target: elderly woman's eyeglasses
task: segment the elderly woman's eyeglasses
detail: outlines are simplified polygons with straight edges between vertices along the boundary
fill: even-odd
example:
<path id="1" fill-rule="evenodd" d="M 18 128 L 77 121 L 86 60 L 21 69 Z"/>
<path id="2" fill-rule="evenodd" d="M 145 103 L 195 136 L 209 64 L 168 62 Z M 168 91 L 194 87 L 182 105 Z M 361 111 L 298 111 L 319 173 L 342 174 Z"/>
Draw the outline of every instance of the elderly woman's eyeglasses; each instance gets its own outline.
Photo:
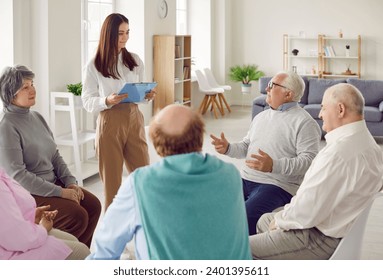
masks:
<path id="1" fill-rule="evenodd" d="M 268 87 L 270 90 L 273 89 L 274 86 L 277 86 L 290 90 L 290 89 L 282 85 L 275 83 L 270 80 L 268 84 Z"/>

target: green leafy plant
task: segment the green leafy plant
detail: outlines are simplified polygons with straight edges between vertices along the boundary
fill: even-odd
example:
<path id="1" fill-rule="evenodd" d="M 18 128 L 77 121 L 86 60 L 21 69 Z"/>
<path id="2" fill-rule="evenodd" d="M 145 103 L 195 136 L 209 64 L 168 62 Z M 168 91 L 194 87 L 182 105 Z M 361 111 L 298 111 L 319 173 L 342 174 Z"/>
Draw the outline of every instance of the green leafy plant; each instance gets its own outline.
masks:
<path id="1" fill-rule="evenodd" d="M 238 82 L 242 82 L 244 84 L 248 84 L 252 81 L 258 81 L 261 77 L 265 75 L 262 71 L 258 70 L 258 66 L 256 65 L 245 65 L 241 66 L 237 65 L 230 68 L 229 77 L 232 81 Z"/>
<path id="2" fill-rule="evenodd" d="M 67 86 L 67 90 L 72 93 L 76 96 L 81 96 L 82 88 L 82 83 L 80 82 L 81 83 L 73 84 L 68 84 Z"/>

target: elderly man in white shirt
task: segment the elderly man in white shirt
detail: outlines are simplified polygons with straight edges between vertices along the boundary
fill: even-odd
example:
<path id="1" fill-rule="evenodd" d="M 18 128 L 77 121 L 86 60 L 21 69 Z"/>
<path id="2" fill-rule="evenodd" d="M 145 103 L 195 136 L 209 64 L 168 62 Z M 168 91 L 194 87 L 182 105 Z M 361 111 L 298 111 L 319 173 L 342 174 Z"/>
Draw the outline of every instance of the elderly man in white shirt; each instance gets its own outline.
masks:
<path id="1" fill-rule="evenodd" d="M 253 259 L 329 259 L 340 241 L 347 233 L 357 217 L 369 203 L 375 194 L 381 190 L 383 181 L 383 154 L 368 130 L 364 120 L 364 98 L 358 89 L 351 85 L 342 83 L 331 87 L 325 91 L 319 116 L 323 121 L 323 130 L 327 133 L 325 137 L 327 144 L 318 154 L 310 166 L 298 191 L 289 204 L 285 205 L 284 209 L 276 213 L 269 213 L 262 216 L 257 225 L 257 235 L 249 236 Z"/>

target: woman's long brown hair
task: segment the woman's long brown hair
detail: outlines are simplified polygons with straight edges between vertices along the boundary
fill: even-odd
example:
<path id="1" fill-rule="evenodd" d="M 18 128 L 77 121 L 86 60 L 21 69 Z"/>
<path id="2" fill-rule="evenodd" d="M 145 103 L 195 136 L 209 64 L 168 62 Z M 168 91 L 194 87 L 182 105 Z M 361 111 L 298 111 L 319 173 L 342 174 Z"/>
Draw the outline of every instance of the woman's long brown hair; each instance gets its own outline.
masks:
<path id="1" fill-rule="evenodd" d="M 119 72 L 117 67 L 118 59 L 118 47 L 119 27 L 121 23 L 125 23 L 129 24 L 129 20 L 124 16 L 117 13 L 113 13 L 108 16 L 105 20 L 103 24 L 101 29 L 100 38 L 97 50 L 95 57 L 95 67 L 104 77 L 109 78 L 119 79 L 121 76 Z M 122 48 L 121 51 L 123 64 L 127 67 L 132 71 L 138 65 L 132 55 L 128 52 L 126 48 Z"/>

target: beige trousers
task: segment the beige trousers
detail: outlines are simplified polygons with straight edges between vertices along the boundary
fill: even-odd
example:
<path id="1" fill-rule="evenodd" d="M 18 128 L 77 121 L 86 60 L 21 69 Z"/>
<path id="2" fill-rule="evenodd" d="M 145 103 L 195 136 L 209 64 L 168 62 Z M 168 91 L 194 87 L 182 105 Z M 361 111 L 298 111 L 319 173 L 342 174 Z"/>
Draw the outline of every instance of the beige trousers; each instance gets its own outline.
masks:
<path id="1" fill-rule="evenodd" d="M 74 236 L 70 234 L 54 228 L 50 230 L 49 235 L 56 237 L 58 239 L 62 240 L 72 251 L 72 253 L 65 259 L 68 260 L 84 260 L 89 254 L 90 256 L 90 251 L 88 247 L 83 243 L 79 242 L 77 238 Z"/>
<path id="2" fill-rule="evenodd" d="M 271 259 L 282 260 L 324 260 L 329 259 L 335 250 L 341 239 L 327 236 L 315 228 L 290 230 L 288 231 L 284 231 L 280 229 L 269 231 L 269 226 L 274 217 L 275 213 L 267 213 L 262 215 L 257 224 L 257 234 L 249 236 L 251 251 L 254 259 L 273 260 Z"/>
<path id="3" fill-rule="evenodd" d="M 107 110 L 101 111 L 97 121 L 96 142 L 96 150 L 99 161 L 99 170 L 101 179 L 104 185 L 105 201 L 104 207 L 105 212 L 112 202 L 121 184 L 123 168 L 124 163 L 129 173 L 134 171 L 135 169 L 149 164 L 149 159 L 148 148 L 145 135 L 144 122 L 143 116 L 139 109 L 137 104 L 131 103 L 120 103 Z"/>

